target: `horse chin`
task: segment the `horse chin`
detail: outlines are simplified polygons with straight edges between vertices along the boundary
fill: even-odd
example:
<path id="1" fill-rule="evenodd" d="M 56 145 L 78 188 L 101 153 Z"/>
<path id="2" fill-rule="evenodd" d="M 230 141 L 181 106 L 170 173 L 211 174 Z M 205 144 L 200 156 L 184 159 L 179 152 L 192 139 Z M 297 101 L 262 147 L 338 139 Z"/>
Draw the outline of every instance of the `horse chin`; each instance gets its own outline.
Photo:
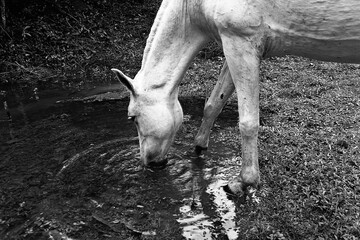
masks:
<path id="1" fill-rule="evenodd" d="M 162 159 L 158 161 L 152 161 L 150 162 L 145 166 L 151 169 L 163 169 L 167 166 L 168 160 L 169 159 Z"/>
<path id="2" fill-rule="evenodd" d="M 168 152 L 172 143 L 173 143 L 175 134 L 173 134 L 173 135 L 161 141 L 155 138 L 151 138 L 149 137 L 145 139 L 140 143 L 142 143 L 140 147 L 141 149 L 141 159 L 143 160 L 143 164 L 147 167 L 153 169 L 161 169 L 165 168 L 168 162 L 168 159 L 166 159 L 167 152 Z"/>
<path id="3" fill-rule="evenodd" d="M 166 155 L 156 151 L 151 153 L 149 152 L 145 153 L 145 155 L 143 159 L 143 164 L 144 162 L 145 167 L 152 169 L 161 169 L 165 168 L 168 162 L 168 160 L 163 156 Z"/>

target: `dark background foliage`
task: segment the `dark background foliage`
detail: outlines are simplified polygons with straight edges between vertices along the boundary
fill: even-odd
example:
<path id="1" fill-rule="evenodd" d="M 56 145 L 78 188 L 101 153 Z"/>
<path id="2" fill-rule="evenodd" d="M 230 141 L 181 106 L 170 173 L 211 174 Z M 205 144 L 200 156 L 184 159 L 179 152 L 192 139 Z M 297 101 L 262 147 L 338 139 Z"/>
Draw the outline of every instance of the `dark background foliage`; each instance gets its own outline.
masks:
<path id="1" fill-rule="evenodd" d="M 12 81 L 23 82 L 28 84 L 40 81 L 59 81 L 59 77 L 63 81 L 73 82 L 85 77 L 92 80 L 104 81 L 110 68 L 116 66 L 122 66 L 122 69 L 129 70 L 130 74 L 134 74 L 141 61 L 141 50 L 145 44 L 146 38 L 161 1 L 113 1 L 109 0 L 97 1 L 84 1 L 80 0 L 70 1 L 60 1 L 52 0 L 42 1 L 30 0 L 28 1 L 6 1 L 6 25 L 1 27 L 0 64 L 1 82 Z"/>

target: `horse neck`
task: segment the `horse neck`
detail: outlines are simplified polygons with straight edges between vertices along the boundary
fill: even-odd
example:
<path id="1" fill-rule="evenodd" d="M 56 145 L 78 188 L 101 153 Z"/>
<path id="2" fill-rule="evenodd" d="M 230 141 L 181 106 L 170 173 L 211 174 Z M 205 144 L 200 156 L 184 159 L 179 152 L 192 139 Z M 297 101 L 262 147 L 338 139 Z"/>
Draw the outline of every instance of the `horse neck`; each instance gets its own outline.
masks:
<path id="1" fill-rule="evenodd" d="M 163 91 L 167 93 L 172 93 L 174 89 L 178 86 L 179 82 L 183 77 L 190 63 L 203 45 L 207 42 L 207 36 L 200 31 L 194 23 L 197 20 L 192 17 L 197 15 L 198 7 L 193 6 L 194 1 L 178 0 L 164 0 L 154 21 L 144 52 L 141 69 L 136 76 L 134 81 L 138 88 L 145 92 L 152 91 Z"/>

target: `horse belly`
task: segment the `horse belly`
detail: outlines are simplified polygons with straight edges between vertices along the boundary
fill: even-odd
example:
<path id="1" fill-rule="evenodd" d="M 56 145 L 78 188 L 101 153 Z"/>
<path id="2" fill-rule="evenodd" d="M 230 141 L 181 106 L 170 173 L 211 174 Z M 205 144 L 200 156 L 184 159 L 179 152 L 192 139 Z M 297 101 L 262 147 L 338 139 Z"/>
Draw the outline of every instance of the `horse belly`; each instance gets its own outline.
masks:
<path id="1" fill-rule="evenodd" d="M 354 40 L 322 40 L 305 38 L 301 37 L 288 36 L 281 38 L 283 39 L 274 44 L 277 50 L 265 55 L 268 57 L 273 56 L 293 55 L 305 57 L 319 60 L 323 61 L 327 61 L 345 63 L 360 63 L 360 41 Z"/>
<path id="2" fill-rule="evenodd" d="M 273 41 L 277 49 L 270 55 L 280 55 L 289 54 L 303 56 L 320 60 L 341 62 L 360 63 L 360 1 L 354 0 L 331 0 L 327 1 L 311 0 L 305 1 L 290 0 L 286 1 L 279 1 L 277 5 L 273 9 L 273 13 L 267 19 Z"/>

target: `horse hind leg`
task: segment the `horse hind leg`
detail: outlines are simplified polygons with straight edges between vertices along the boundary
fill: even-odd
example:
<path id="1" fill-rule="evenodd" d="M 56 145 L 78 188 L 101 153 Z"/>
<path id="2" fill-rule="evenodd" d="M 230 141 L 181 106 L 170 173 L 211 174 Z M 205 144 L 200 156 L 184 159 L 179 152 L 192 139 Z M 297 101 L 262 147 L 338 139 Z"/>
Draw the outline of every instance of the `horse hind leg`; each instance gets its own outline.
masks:
<path id="1" fill-rule="evenodd" d="M 222 110 L 228 99 L 234 91 L 235 89 L 228 66 L 226 61 L 225 61 L 220 74 L 217 82 L 208 100 L 205 105 L 204 109 L 204 113 L 201 125 L 199 130 L 195 138 L 195 150 L 197 154 L 201 154 L 202 151 L 207 149 L 209 144 L 209 140 L 210 132 L 215 120 L 218 116 Z"/>

